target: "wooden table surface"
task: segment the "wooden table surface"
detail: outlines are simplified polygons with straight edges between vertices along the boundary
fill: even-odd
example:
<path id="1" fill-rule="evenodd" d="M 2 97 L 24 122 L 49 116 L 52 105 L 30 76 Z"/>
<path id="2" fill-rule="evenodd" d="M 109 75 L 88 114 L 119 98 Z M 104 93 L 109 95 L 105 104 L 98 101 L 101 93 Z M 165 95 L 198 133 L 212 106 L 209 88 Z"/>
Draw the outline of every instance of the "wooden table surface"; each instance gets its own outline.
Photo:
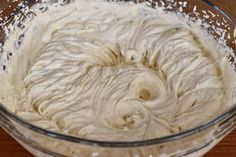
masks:
<path id="1" fill-rule="evenodd" d="M 0 157 L 34 157 L 23 148 L 12 138 L 8 135 L 0 128 Z M 203 157 L 236 157 L 236 129 L 232 132 L 217 145 L 209 152 Z M 210 0 L 214 3 L 227 12 L 229 12 L 234 16 L 236 17 L 236 0 Z M 1 3 L 4 0 L 0 0 Z"/>

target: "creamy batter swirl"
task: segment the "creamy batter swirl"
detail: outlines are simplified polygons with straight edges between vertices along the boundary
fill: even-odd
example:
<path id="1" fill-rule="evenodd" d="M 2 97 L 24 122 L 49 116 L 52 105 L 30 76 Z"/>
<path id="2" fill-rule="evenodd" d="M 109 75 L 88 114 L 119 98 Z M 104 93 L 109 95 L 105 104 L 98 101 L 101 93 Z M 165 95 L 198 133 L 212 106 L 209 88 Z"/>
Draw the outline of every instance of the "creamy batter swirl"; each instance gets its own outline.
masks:
<path id="1" fill-rule="evenodd" d="M 131 141 L 155 138 L 177 133 L 197 126 L 209 120 L 221 112 L 229 103 L 222 70 L 223 57 L 218 55 L 200 40 L 201 37 L 174 15 L 162 16 L 166 13 L 160 13 L 143 5 L 121 5 L 104 2 L 80 2 L 37 15 L 26 32 L 24 41 L 18 50 L 18 57 L 9 72 L 10 83 L 17 99 L 12 108 L 15 113 L 34 124 L 44 128 L 72 135 L 90 139 L 114 141 Z M 5 100 L 12 100 L 12 95 L 7 95 Z"/>

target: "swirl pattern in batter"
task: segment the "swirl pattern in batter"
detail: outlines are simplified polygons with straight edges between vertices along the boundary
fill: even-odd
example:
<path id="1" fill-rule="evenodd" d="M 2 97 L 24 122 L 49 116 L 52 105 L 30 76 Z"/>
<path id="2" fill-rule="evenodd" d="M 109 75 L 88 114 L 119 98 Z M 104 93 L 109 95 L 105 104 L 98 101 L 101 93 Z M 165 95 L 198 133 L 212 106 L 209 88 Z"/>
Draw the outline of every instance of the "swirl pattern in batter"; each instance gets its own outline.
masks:
<path id="1" fill-rule="evenodd" d="M 129 141 L 149 139 L 165 136 L 190 129 L 203 123 L 220 113 L 229 103 L 223 77 L 221 65 L 224 59 L 216 54 L 201 42 L 197 34 L 179 20 L 177 16 L 172 15 L 164 16 L 156 11 L 142 5 L 121 5 L 104 2 L 81 2 L 77 5 L 73 4 L 44 13 L 36 17 L 29 27 L 25 38 L 18 51 L 19 56 L 16 60 L 15 65 L 9 76 L 16 93 L 17 101 L 14 110 L 17 114 L 34 124 L 44 128 L 72 135 L 90 139 L 114 141 Z"/>

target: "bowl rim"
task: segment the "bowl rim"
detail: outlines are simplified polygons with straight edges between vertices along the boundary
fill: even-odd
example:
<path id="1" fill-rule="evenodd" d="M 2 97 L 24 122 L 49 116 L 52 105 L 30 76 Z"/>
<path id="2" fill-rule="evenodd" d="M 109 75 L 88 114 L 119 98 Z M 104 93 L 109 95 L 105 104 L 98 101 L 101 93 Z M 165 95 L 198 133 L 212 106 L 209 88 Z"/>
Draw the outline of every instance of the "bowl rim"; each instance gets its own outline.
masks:
<path id="1" fill-rule="evenodd" d="M 112 141 L 108 141 L 92 140 L 73 136 L 47 130 L 34 125 L 19 117 L 12 112 L 7 109 L 4 105 L 0 103 L 0 114 L 2 114 L 6 117 L 16 122 L 20 125 L 32 131 L 48 137 L 62 140 L 74 143 L 88 145 L 92 146 L 109 147 L 120 147 L 118 148 L 127 147 L 125 148 L 133 147 L 150 146 L 148 145 L 160 144 L 176 140 L 193 135 L 194 135 L 208 129 L 218 123 L 229 118 L 232 114 L 236 113 L 236 103 L 234 104 L 229 108 L 221 114 L 215 118 L 201 125 L 185 131 L 179 133 L 166 136 L 147 140 L 135 141 L 124 141 L 120 142 Z M 214 9 L 222 14 L 231 22 L 236 25 L 236 20 L 231 17 L 211 2 L 207 0 L 200 0 L 203 2 Z"/>
<path id="2" fill-rule="evenodd" d="M 3 113 L 5 117 L 9 118 L 20 125 L 32 131 L 51 138 L 54 138 L 70 142 L 79 144 L 83 144 L 92 146 L 109 147 L 116 147 L 120 148 L 124 147 L 128 148 L 129 147 L 136 147 L 147 146 L 156 144 L 160 144 L 173 141 L 193 135 L 194 135 L 208 129 L 213 126 L 231 117 L 231 115 L 235 114 L 236 112 L 236 104 L 235 104 L 228 109 L 219 116 L 215 118 L 210 121 L 199 126 L 179 133 L 178 134 L 174 134 L 167 136 L 147 140 L 137 141 L 124 141 L 120 142 L 106 141 L 92 140 L 73 136 L 47 130 L 39 127 L 27 122 L 27 121 L 17 116 L 13 113 L 11 112 L 5 107 L 0 103 L 0 114 L 2 114 Z"/>

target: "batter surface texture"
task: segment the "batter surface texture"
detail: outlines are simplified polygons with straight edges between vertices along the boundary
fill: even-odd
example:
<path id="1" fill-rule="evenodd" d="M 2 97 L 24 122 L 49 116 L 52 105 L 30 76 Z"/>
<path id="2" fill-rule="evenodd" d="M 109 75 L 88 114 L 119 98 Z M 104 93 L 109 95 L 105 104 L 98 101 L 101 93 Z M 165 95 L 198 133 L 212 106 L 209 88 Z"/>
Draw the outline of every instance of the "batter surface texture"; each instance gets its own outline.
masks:
<path id="1" fill-rule="evenodd" d="M 17 53 L 11 64 L 1 78 L 5 85 L 1 87 L 2 103 L 8 105 L 9 109 L 33 124 L 54 131 L 90 139 L 113 141 L 132 141 L 150 139 L 169 135 L 190 129 L 206 122 L 220 113 L 231 103 L 230 99 L 227 95 L 226 83 L 230 82 L 229 79 L 223 77 L 226 59 L 209 46 L 201 41 L 201 36 L 197 34 L 176 15 L 168 15 L 145 6 L 134 4 L 126 5 L 104 2 L 87 2 L 81 1 L 40 14 L 29 24 L 24 39 L 19 48 L 14 48 Z M 5 45 L 12 50 L 10 42 Z"/>

